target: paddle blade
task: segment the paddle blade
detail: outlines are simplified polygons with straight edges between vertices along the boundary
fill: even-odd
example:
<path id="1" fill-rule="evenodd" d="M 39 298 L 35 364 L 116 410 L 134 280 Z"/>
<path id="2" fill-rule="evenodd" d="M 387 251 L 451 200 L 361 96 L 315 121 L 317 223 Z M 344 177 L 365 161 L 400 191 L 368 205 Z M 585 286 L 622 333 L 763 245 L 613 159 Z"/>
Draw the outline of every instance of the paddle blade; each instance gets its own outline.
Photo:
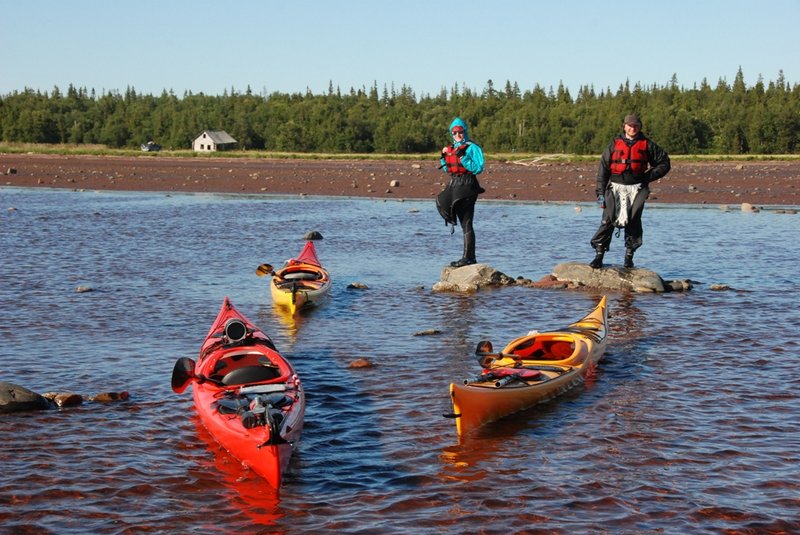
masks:
<path id="1" fill-rule="evenodd" d="M 478 355 L 478 361 L 479 365 L 483 368 L 490 368 L 494 362 L 494 357 L 490 355 Z"/>
<path id="2" fill-rule="evenodd" d="M 288 443 L 280 434 L 280 427 L 276 421 L 274 415 L 268 410 L 266 414 L 267 421 L 270 431 L 270 437 L 263 445 L 275 446 Z"/>
<path id="3" fill-rule="evenodd" d="M 475 352 L 476 355 L 482 355 L 491 354 L 493 351 L 493 347 L 492 343 L 488 340 L 483 340 L 478 343 Z"/>
<path id="4" fill-rule="evenodd" d="M 496 356 L 492 353 L 493 349 L 493 346 L 491 342 L 487 340 L 483 340 L 477 343 L 475 352 L 478 361 L 482 368 L 490 368 L 493 361 Z"/>
<path id="5" fill-rule="evenodd" d="M 270 275 L 274 275 L 273 266 L 265 263 L 258 266 L 256 270 L 256 275 L 260 277 Z"/>
<path id="6" fill-rule="evenodd" d="M 195 377 L 194 372 L 195 363 L 191 358 L 183 357 L 177 360 L 173 369 L 171 384 L 172 388 L 175 393 L 180 394 L 187 388 L 189 384 Z"/>

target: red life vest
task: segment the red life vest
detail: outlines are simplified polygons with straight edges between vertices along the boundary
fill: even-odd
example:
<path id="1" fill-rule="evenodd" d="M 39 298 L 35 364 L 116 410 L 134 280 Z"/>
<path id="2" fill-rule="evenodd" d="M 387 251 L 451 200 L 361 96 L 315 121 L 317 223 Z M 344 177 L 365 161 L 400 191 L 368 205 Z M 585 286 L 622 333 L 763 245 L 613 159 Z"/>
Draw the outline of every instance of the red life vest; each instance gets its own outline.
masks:
<path id="1" fill-rule="evenodd" d="M 455 149 L 452 144 L 448 149 L 444 156 L 447 172 L 453 175 L 460 175 L 467 174 L 470 172 L 461 164 L 459 156 L 463 156 L 466 149 L 470 142 L 466 142 Z"/>
<path id="2" fill-rule="evenodd" d="M 611 155 L 610 166 L 610 170 L 612 174 L 621 174 L 628 169 L 635 175 L 642 175 L 647 169 L 648 164 L 647 143 L 647 138 L 642 138 L 631 145 L 618 136 L 615 141 L 615 145 Z"/>

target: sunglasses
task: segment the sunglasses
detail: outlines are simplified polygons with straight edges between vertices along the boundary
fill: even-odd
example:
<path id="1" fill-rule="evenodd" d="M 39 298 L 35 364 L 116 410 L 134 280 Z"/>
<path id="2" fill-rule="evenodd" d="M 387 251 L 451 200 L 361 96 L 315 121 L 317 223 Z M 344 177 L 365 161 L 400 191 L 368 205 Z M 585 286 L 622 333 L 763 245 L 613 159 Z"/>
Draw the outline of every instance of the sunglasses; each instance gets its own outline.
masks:
<path id="1" fill-rule="evenodd" d="M 464 134 L 464 130 L 462 129 L 455 129 L 451 131 L 452 135 L 456 135 L 458 134 L 462 135 Z"/>

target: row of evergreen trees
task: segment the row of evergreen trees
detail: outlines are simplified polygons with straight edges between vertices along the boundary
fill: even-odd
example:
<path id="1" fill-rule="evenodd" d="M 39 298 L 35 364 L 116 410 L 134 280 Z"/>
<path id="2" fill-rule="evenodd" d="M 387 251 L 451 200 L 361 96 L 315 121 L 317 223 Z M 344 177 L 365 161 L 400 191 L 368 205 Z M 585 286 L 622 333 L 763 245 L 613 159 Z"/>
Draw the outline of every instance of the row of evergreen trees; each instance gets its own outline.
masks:
<path id="1" fill-rule="evenodd" d="M 250 89 L 213 96 L 188 92 L 180 98 L 166 90 L 159 96 L 139 94 L 132 88 L 100 94 L 70 85 L 65 94 L 57 86 L 50 93 L 27 89 L 0 96 L 0 140 L 7 142 L 66 144 L 101 144 L 116 148 L 135 147 L 151 139 L 169 149 L 188 149 L 194 136 L 207 129 L 224 129 L 238 140 L 241 149 L 298 152 L 405 154 L 435 152 L 449 140 L 447 126 L 456 115 L 469 122 L 471 137 L 490 152 L 599 154 L 620 128 L 623 116 L 632 111 L 641 114 L 645 132 L 672 154 L 790 154 L 800 152 L 800 85 L 787 83 L 781 70 L 777 80 L 766 83 L 761 79 L 748 88 L 740 68 L 732 84 L 721 78 L 714 88 L 705 81 L 689 89 L 678 86 L 675 75 L 667 85 L 646 87 L 624 83 L 618 89 L 596 92 L 592 86 L 581 87 L 574 98 L 563 85 L 546 91 L 538 85 L 523 92 L 516 83 L 506 82 L 504 89 L 497 89 L 490 79 L 481 93 L 457 86 L 434 95 L 416 96 L 411 87 L 377 89 L 377 85 L 343 93 L 331 84 L 327 94 L 254 94 Z"/>

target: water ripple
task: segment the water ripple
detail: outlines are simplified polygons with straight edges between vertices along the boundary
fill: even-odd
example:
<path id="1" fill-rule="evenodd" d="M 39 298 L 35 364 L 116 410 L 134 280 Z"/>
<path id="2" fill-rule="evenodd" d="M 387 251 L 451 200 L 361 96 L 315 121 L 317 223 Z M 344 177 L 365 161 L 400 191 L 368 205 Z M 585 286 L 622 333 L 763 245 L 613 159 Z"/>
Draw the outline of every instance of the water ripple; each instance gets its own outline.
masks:
<path id="1" fill-rule="evenodd" d="M 465 296 L 429 292 L 443 265 L 460 251 L 459 235 L 450 236 L 430 203 L 336 199 L 268 199 L 231 196 L 87 193 L 3 189 L 1 199 L 18 210 L 0 213 L 3 266 L 0 277 L 2 379 L 39 391 L 130 391 L 129 401 L 2 417 L 0 424 L 4 484 L 0 492 L 0 524 L 11 533 L 300 533 L 338 530 L 350 533 L 465 532 L 598 533 L 800 532 L 800 473 L 796 461 L 800 376 L 798 369 L 796 249 L 785 241 L 800 229 L 796 216 L 655 207 L 646 213 L 646 242 L 636 260 L 669 276 L 699 281 L 690 293 L 657 295 L 610 294 L 610 346 L 593 380 L 563 396 L 457 439 L 449 413 L 448 384 L 475 373 L 474 346 L 485 338 L 499 345 L 530 330 L 564 326 L 588 310 L 600 294 L 511 288 Z M 267 332 L 296 366 L 307 391 L 306 425 L 280 496 L 216 444 L 195 417 L 190 394 L 175 395 L 168 386 L 173 363 L 180 355 L 194 358 L 224 295 Z M 539 279 L 557 262 L 588 259 L 586 241 L 596 227 L 598 214 L 573 207 L 480 202 L 476 210 L 479 257 L 511 275 Z M 272 309 L 265 282 L 253 273 L 262 262 L 279 263 L 300 250 L 303 234 L 314 228 L 324 233 L 317 252 L 335 277 L 330 302 L 294 320 Z M 373 363 L 370 368 L 349 368 L 359 358 Z M 710 291 L 711 283 L 729 284 L 731 291 Z M 348 289 L 350 282 L 365 282 L 367 290 Z"/>

